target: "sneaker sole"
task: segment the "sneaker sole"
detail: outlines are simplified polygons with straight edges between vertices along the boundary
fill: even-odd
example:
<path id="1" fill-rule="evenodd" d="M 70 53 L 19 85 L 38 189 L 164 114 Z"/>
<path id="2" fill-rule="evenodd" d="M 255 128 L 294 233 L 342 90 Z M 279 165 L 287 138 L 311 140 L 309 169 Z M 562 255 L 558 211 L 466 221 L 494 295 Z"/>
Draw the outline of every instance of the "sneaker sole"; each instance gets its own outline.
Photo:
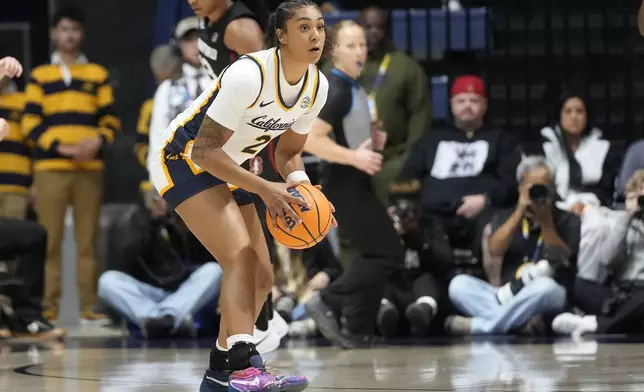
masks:
<path id="1" fill-rule="evenodd" d="M 201 386 L 200 384 L 199 392 L 225 392 L 229 391 L 228 386 L 219 385 L 215 386 L 212 386 L 210 382 L 204 378 L 202 381 Z"/>
<path id="2" fill-rule="evenodd" d="M 392 308 L 392 309 L 383 313 L 381 318 L 377 322 L 379 332 L 385 337 L 392 337 L 397 334 L 398 325 L 400 318 L 399 312 Z"/>
<path id="3" fill-rule="evenodd" d="M 278 388 L 278 390 L 274 392 L 299 392 L 303 391 L 307 388 L 309 384 L 308 381 L 306 383 L 299 385 L 287 386 Z"/>
<path id="4" fill-rule="evenodd" d="M 272 386 L 254 391 L 252 392 L 299 392 L 304 391 L 309 386 L 308 382 L 302 385 L 286 386 L 278 387 Z M 240 392 L 240 390 L 231 386 L 226 389 L 229 392 Z M 201 390 L 200 388 L 200 392 L 211 392 L 211 390 Z"/>
<path id="5" fill-rule="evenodd" d="M 415 307 L 409 307 L 405 313 L 406 317 L 411 324 L 412 334 L 417 337 L 426 335 L 430 324 L 431 324 L 431 319 L 427 314 L 423 314 L 421 310 Z"/>

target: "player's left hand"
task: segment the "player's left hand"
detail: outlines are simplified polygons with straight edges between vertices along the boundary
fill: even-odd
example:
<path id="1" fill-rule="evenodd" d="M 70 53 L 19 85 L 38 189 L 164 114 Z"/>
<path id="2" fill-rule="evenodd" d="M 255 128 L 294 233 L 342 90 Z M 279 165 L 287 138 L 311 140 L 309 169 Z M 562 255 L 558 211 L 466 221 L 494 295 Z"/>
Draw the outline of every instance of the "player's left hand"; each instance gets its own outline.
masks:
<path id="1" fill-rule="evenodd" d="M 462 204 L 456 212 L 456 215 L 463 217 L 467 219 L 471 219 L 477 215 L 482 211 L 486 204 L 486 196 L 480 194 L 478 195 L 469 195 L 462 198 Z"/>
<path id="2" fill-rule="evenodd" d="M 332 224 L 334 227 L 338 227 L 337 221 L 336 220 L 334 216 L 332 214 Z M 335 208 L 333 204 L 329 201 L 329 204 L 333 213 L 335 213 Z M 321 191 L 322 190 L 322 186 L 320 185 L 314 185 L 315 188 Z"/>

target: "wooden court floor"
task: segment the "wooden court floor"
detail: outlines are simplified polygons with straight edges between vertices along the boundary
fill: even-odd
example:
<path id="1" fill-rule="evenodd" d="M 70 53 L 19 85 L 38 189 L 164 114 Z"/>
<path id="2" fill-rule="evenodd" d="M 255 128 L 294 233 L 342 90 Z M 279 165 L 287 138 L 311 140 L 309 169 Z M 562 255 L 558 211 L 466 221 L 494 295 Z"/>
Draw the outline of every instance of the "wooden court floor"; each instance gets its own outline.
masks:
<path id="1" fill-rule="evenodd" d="M 345 351 L 309 342 L 287 343 L 287 347 L 264 357 L 279 371 L 303 373 L 311 380 L 310 391 L 526 391 L 544 392 L 553 391 L 644 391 L 644 340 L 636 341 L 618 337 L 578 342 L 563 340 L 559 341 L 475 340 L 421 342 L 359 350 Z M 0 391 L 49 392 L 197 391 L 208 356 L 209 342 L 164 342 L 152 344 L 122 339 L 67 340 L 63 343 L 22 343 L 0 346 Z"/>

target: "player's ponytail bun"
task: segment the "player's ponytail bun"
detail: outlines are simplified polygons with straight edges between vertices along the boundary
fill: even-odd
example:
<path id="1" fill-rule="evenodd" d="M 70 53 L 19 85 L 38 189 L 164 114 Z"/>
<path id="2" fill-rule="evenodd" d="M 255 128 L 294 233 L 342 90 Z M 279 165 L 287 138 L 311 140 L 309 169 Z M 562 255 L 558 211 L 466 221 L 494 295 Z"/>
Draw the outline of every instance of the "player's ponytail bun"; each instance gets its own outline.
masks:
<path id="1" fill-rule="evenodd" d="M 264 45 L 266 49 L 278 46 L 278 42 L 276 32 L 276 12 L 273 12 L 269 17 L 266 30 L 265 41 Z"/>

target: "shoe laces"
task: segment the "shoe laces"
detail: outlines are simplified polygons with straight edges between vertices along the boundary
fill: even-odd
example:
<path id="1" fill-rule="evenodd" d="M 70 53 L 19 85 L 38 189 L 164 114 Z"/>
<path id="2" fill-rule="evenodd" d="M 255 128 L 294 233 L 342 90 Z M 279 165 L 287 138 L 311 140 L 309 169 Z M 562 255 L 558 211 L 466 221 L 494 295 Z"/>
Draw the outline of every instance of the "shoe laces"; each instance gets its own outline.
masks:
<path id="1" fill-rule="evenodd" d="M 267 374 L 272 375 L 274 376 L 275 374 L 274 373 L 277 368 L 269 361 L 264 361 L 262 366 L 261 370 Z"/>

